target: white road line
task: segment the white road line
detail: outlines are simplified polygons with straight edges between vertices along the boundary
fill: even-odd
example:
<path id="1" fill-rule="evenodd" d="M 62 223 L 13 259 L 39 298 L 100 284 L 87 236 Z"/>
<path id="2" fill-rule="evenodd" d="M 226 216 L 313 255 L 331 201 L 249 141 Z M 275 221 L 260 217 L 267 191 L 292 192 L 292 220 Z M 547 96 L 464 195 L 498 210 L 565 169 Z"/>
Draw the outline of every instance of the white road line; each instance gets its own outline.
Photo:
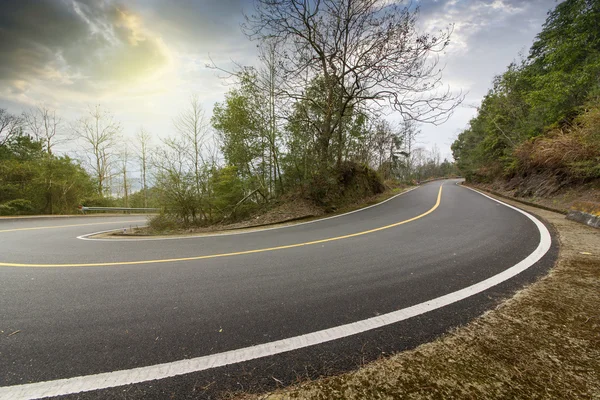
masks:
<path id="1" fill-rule="evenodd" d="M 148 238 L 122 239 L 110 238 L 112 239 L 98 239 L 91 237 L 96 235 L 115 231 L 115 229 L 102 231 L 78 236 L 77 239 L 93 241 L 107 241 L 111 242 L 128 241 L 139 241 L 162 240 L 189 239 L 193 239 L 210 237 L 239 235 L 287 228 L 314 223 L 320 222 L 340 217 L 359 212 L 381 205 L 400 196 L 410 192 L 420 187 L 418 186 L 391 197 L 381 202 L 349 212 L 333 216 L 300 223 L 291 223 L 290 225 L 280 226 L 269 228 L 261 228 L 253 230 L 242 231 L 201 235 L 179 236 L 170 237 Z"/>
<path id="2" fill-rule="evenodd" d="M 551 236 L 545 225 L 531 214 L 469 188 L 479 194 L 519 212 L 531 220 L 539 230 L 540 241 L 536 249 L 522 261 L 502 272 L 489 278 L 465 288 L 410 307 L 364 320 L 286 339 L 211 355 L 150 366 L 78 377 L 6 387 L 0 387 L 0 399 L 33 399 L 71 394 L 120 386 L 167 378 L 242 362 L 295 350 L 354 335 L 395 323 L 435 310 L 482 292 L 511 278 L 531 267 L 547 253 L 551 246 Z"/>

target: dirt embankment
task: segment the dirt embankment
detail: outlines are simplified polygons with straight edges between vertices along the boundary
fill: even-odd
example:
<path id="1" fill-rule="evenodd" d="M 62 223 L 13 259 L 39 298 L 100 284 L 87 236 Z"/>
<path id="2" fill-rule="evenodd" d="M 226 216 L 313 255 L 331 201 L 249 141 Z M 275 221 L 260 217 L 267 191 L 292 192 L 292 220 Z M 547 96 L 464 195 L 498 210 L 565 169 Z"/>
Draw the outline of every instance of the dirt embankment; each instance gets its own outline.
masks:
<path id="1" fill-rule="evenodd" d="M 438 340 L 372 363 L 354 372 L 304 383 L 272 393 L 260 394 L 234 393 L 228 398 L 281 400 L 286 399 L 463 399 L 600 399 L 600 235 L 596 229 L 567 220 L 564 215 L 507 201 L 539 216 L 555 226 L 560 240 L 560 254 L 556 265 L 547 276 L 519 292 L 512 298 L 465 326 L 457 329 Z"/>
<path id="2" fill-rule="evenodd" d="M 479 183 L 477 186 L 502 196 L 545 207 L 567 214 L 568 210 L 580 208 L 580 204 L 596 204 L 600 210 L 600 181 L 594 181 L 579 185 L 565 185 L 558 179 L 554 176 L 535 175 L 525 179 L 521 178 L 515 178 L 509 181 L 497 181 L 487 184 Z"/>

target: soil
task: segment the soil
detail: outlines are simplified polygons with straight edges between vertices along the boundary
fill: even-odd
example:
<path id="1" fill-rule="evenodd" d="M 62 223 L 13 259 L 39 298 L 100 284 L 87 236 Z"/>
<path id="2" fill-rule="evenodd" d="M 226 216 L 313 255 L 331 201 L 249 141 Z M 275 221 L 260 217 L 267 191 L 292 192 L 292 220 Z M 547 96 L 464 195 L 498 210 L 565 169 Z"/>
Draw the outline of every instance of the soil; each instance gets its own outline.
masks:
<path id="1" fill-rule="evenodd" d="M 497 194 L 510 198 L 514 198 L 518 200 L 543 206 L 560 212 L 565 213 L 572 209 L 578 209 L 578 203 L 595 204 L 598 209 L 600 209 L 600 181 L 592 182 L 582 185 L 559 187 L 555 182 L 542 179 L 532 179 L 518 183 L 513 181 L 507 182 L 503 181 L 499 181 L 489 184 L 477 184 L 477 186 Z"/>

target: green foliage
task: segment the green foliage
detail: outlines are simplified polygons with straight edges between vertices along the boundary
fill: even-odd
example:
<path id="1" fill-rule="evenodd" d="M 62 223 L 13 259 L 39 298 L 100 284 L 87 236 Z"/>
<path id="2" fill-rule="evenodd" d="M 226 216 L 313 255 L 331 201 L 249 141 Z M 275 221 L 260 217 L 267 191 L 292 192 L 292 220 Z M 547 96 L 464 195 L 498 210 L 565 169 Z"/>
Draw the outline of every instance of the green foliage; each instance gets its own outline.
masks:
<path id="1" fill-rule="evenodd" d="M 143 190 L 138 191 L 129 195 L 129 203 L 130 207 L 135 208 L 142 208 L 146 207 L 151 208 L 161 208 L 160 199 L 160 193 L 158 189 L 154 187 L 147 189 L 146 194 L 146 204 L 144 201 L 144 194 Z"/>
<path id="2" fill-rule="evenodd" d="M 218 170 L 213 174 L 212 179 L 213 198 L 211 202 L 222 218 L 228 218 L 234 220 L 242 216 L 246 216 L 251 210 L 253 203 L 248 202 L 244 205 L 238 204 L 245 198 L 244 191 L 244 185 L 238 174 L 237 167 L 231 166 L 227 166 Z"/>
<path id="3" fill-rule="evenodd" d="M 458 166 L 467 179 L 485 181 L 516 175 L 524 175 L 550 169 L 568 179 L 590 179 L 594 177 L 596 161 L 593 151 L 575 151 L 579 158 L 568 167 L 563 162 L 556 161 L 563 156 L 559 149 L 571 146 L 576 150 L 594 135 L 580 135 L 570 127 L 577 122 L 577 116 L 585 112 L 585 103 L 597 108 L 600 89 L 600 2 L 596 0 L 568 0 L 559 4 L 550 13 L 527 58 L 519 64 L 512 63 L 506 72 L 494 80 L 494 86 L 484 98 L 476 116 L 453 144 L 452 150 Z"/>
<path id="4" fill-rule="evenodd" d="M 29 215 L 34 213 L 34 209 L 31 201 L 24 199 L 14 199 L 16 200 L 11 200 L 3 204 L 0 204 L 0 215 Z"/>
<path id="5" fill-rule="evenodd" d="M 243 182 L 244 188 L 250 191 L 258 189 L 264 194 L 282 192 L 281 176 L 279 162 L 280 158 L 279 135 L 272 113 L 267 110 L 272 110 L 269 97 L 260 92 L 257 74 L 253 69 L 246 69 L 240 79 L 239 87 L 230 90 L 226 95 L 224 103 L 216 103 L 213 110 L 212 124 L 218 134 L 222 144 L 221 148 L 226 162 L 236 168 L 236 173 Z"/>
<path id="6" fill-rule="evenodd" d="M 191 173 L 179 173 L 176 171 L 171 170 L 160 172 L 157 176 L 157 186 L 160 191 L 160 203 L 171 217 L 179 220 L 184 227 L 204 224 L 208 222 L 207 216 L 204 210 L 203 198 L 197 190 L 195 176 Z"/>
<path id="7" fill-rule="evenodd" d="M 367 197 L 382 193 L 385 189 L 382 178 L 376 171 L 372 170 L 369 166 L 349 161 L 341 162 L 341 164 L 327 180 L 323 175 L 315 175 L 312 181 L 308 191 L 310 198 L 318 204 L 328 207 L 334 207 L 354 202 Z"/>
<path id="8" fill-rule="evenodd" d="M 78 163 L 66 156 L 56 156 L 46 153 L 42 148 L 42 143 L 34 140 L 28 136 L 20 134 L 13 137 L 0 147 L 0 203 L 3 215 L 42 214 L 66 214 L 76 212 L 77 206 L 88 196 L 94 192 L 94 183 L 88 174 Z"/>

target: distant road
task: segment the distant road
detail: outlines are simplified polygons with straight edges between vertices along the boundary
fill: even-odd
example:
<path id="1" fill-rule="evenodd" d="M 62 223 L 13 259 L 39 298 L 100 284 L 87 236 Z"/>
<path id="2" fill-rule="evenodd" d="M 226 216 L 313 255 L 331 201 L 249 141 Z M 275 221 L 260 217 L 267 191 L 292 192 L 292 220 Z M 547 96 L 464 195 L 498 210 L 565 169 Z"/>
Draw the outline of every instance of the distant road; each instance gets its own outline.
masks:
<path id="1" fill-rule="evenodd" d="M 224 390 L 261 390 L 304 377 L 345 370 L 387 353 L 413 347 L 475 317 L 550 267 L 557 253 L 548 232 L 540 221 L 447 180 L 432 182 L 369 209 L 315 222 L 240 234 L 159 240 L 84 240 L 79 237 L 94 232 L 144 225 L 146 216 L 82 217 L 75 219 L 0 220 L 0 398 L 31 398 L 93 390 L 71 398 L 210 398 Z"/>

